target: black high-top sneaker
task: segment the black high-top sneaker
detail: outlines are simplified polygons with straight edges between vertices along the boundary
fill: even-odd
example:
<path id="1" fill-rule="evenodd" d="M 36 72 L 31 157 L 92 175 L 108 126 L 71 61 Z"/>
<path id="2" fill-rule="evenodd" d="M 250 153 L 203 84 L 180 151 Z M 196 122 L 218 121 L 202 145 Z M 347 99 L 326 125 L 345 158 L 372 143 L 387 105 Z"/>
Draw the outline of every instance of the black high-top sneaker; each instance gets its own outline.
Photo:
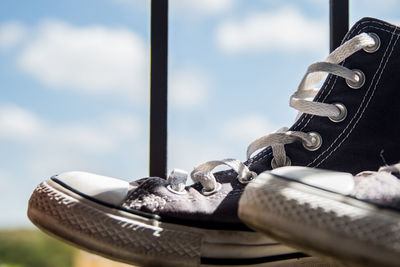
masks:
<path id="1" fill-rule="evenodd" d="M 298 166 L 287 166 L 264 172 L 248 185 L 239 202 L 239 215 L 242 220 L 255 229 L 277 239 L 307 252 L 340 262 L 347 266 L 400 266 L 400 164 L 382 167 L 377 171 L 365 171 L 354 176 L 349 173 L 332 171 Z"/>
<path id="2" fill-rule="evenodd" d="M 71 243 L 104 256 L 138 265 L 180 265 L 187 266 L 212 265 L 247 265 L 265 263 L 277 266 L 279 260 L 305 257 L 306 256 L 248 229 L 237 217 L 238 203 L 247 183 L 264 171 L 291 164 L 357 173 L 363 170 L 378 168 L 384 158 L 390 164 L 398 160 L 400 125 L 398 117 L 400 106 L 396 103 L 400 95 L 397 85 L 400 81 L 396 71 L 400 69 L 400 50 L 398 46 L 399 31 L 395 26 L 374 19 L 366 18 L 358 22 L 347 35 L 343 44 L 324 61 L 310 66 L 298 89 L 291 98 L 291 106 L 301 111 L 293 127 L 257 139 L 248 148 L 248 161 L 244 163 L 231 159 L 207 162 L 194 169 L 190 174 L 194 184 L 186 187 L 187 172 L 176 170 L 171 173 L 167 180 L 155 177 L 145 178 L 129 184 L 121 180 L 79 172 L 64 173 L 53 177 L 39 185 L 29 201 L 28 216 L 37 226 Z M 214 173 L 212 169 L 221 164 L 229 166 L 233 170 Z M 329 75 L 320 90 L 314 88 L 327 72 Z M 313 261 L 313 257 L 302 259 Z M 262 151 L 251 157 L 258 150 Z M 313 101 L 305 100 L 314 97 Z"/>

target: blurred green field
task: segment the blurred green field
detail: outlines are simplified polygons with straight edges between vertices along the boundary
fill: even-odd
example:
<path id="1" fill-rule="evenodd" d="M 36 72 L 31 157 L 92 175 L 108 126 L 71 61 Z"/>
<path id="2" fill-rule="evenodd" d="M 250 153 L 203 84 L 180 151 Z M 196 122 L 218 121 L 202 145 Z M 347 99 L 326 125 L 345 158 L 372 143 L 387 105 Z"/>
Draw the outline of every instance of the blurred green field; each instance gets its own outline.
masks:
<path id="1" fill-rule="evenodd" d="M 0 267 L 73 267 L 76 255 L 78 250 L 53 238 L 52 238 L 37 230 L 4 230 L 0 232 Z"/>
<path id="2" fill-rule="evenodd" d="M 33 230 L 20 229 L 18 230 L 0 230 L 0 267 L 131 267 L 129 265 L 113 261 L 75 248 L 45 234 L 38 230 L 32 229 Z"/>

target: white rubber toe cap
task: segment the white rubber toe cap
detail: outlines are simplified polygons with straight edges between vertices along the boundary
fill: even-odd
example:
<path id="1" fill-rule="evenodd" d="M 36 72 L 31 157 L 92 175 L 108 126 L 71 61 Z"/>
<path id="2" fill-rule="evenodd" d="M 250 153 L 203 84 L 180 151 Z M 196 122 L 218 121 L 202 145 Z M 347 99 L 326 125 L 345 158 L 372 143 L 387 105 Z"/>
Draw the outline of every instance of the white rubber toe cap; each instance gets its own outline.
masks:
<path id="1" fill-rule="evenodd" d="M 77 191 L 83 194 L 108 203 L 115 205 L 120 205 L 126 198 L 128 193 L 129 187 L 129 183 L 123 180 L 99 175 L 85 172 L 75 171 L 67 172 L 54 176 L 63 183 Z"/>
<path id="2" fill-rule="evenodd" d="M 354 178 L 352 174 L 343 172 L 338 172 L 306 167 L 289 166 L 287 167 L 283 167 L 272 170 L 271 173 L 310 185 L 324 189 L 342 194 L 347 195 L 352 193 L 354 189 Z"/>

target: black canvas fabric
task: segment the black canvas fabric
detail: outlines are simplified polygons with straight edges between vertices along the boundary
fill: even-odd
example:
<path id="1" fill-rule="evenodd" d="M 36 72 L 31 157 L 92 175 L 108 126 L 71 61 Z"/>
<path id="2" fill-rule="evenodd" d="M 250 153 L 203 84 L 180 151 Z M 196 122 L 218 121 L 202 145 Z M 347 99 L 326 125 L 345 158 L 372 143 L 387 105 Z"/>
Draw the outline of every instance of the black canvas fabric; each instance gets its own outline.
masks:
<path id="1" fill-rule="evenodd" d="M 358 69 L 364 72 L 366 79 L 365 84 L 359 89 L 353 89 L 348 86 L 343 78 L 333 75 L 329 75 L 314 101 L 329 103 L 341 103 L 345 105 L 348 113 L 346 118 L 341 122 L 332 122 L 329 118 L 303 114 L 289 130 L 308 132 L 317 132 L 321 135 L 323 142 L 321 147 L 315 151 L 307 151 L 300 142 L 286 145 L 286 152 L 293 165 L 306 166 L 348 172 L 354 174 L 367 170 L 377 170 L 381 165 L 397 163 L 400 158 L 400 106 L 398 102 L 400 98 L 400 46 L 399 42 L 400 30 L 395 26 L 382 21 L 370 18 L 364 18 L 355 24 L 345 37 L 345 41 L 361 33 L 375 33 L 380 37 L 381 43 L 379 50 L 373 53 L 368 53 L 362 50 L 348 58 L 341 64 L 350 69 Z M 243 227 L 237 216 L 238 201 L 246 185 L 237 182 L 236 175 L 233 171 L 216 173 L 216 178 L 222 185 L 222 189 L 215 194 L 208 196 L 203 195 L 199 184 L 187 187 L 187 195 L 176 195 L 166 189 L 167 182 L 160 178 L 149 178 L 133 189 L 123 205 L 126 208 L 160 215 L 161 219 L 174 221 L 182 224 L 195 225 L 208 228 L 238 228 Z M 246 163 L 250 169 L 258 173 L 271 169 L 272 152 L 271 148 L 267 148 Z"/>

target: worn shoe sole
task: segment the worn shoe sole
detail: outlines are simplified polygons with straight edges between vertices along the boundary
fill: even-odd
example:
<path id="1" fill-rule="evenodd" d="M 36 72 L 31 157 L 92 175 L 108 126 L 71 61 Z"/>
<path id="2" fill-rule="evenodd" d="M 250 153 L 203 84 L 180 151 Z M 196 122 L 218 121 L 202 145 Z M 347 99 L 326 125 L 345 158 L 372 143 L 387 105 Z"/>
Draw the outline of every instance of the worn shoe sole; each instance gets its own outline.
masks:
<path id="1" fill-rule="evenodd" d="M 400 213 L 382 208 L 350 197 L 324 190 L 267 173 L 263 173 L 247 186 L 240 200 L 239 207 L 239 217 L 248 225 L 255 230 L 260 231 L 276 239 L 313 254 L 332 257 L 340 261 L 361 266 L 399 266 L 400 260 Z"/>
<path id="2" fill-rule="evenodd" d="M 33 223 L 44 231 L 73 245 L 108 258 L 140 266 L 201 266 L 228 265 L 281 266 L 295 266 L 299 264 L 303 266 L 328 266 L 319 259 L 309 257 L 260 234 L 255 232 L 239 231 L 211 230 L 158 221 L 141 216 L 122 210 L 105 206 L 81 195 L 50 179 L 44 182 L 37 187 L 30 198 L 28 210 L 28 216 Z"/>

